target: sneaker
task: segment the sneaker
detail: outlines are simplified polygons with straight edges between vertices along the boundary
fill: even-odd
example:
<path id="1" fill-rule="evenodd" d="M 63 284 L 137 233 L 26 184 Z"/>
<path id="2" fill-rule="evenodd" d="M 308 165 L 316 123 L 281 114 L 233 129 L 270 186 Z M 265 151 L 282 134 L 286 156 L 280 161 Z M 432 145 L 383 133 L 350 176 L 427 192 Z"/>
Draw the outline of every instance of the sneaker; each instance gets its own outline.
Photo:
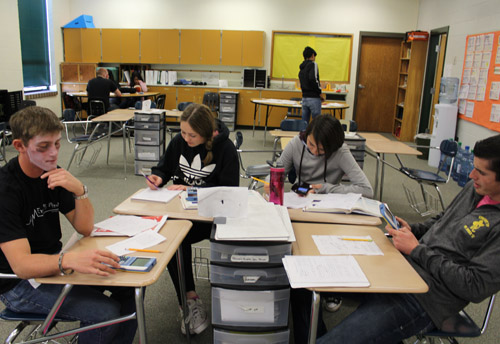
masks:
<path id="1" fill-rule="evenodd" d="M 326 311 L 331 312 L 337 312 L 340 307 L 342 303 L 342 298 L 336 297 L 326 297 L 324 307 Z"/>
<path id="2" fill-rule="evenodd" d="M 189 310 L 189 314 L 188 318 L 189 322 L 190 334 L 199 334 L 205 330 L 208 327 L 209 323 L 208 317 L 200 298 L 195 299 L 187 299 L 187 305 Z M 182 308 L 180 311 L 181 315 L 181 331 L 185 336 L 186 332 L 184 320 Z"/>

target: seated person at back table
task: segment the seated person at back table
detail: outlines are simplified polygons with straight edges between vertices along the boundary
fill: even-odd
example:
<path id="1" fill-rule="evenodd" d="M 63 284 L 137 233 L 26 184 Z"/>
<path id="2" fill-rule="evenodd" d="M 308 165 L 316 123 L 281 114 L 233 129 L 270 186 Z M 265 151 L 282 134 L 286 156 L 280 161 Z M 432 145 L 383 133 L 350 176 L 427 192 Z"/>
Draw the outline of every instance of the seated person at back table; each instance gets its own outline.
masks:
<path id="1" fill-rule="evenodd" d="M 131 78 L 129 86 L 131 88 L 135 88 L 136 92 L 140 93 L 141 92 L 147 92 L 148 90 L 146 83 L 143 80 L 141 75 L 138 71 L 134 71 L 131 76 Z M 123 98 L 119 106 L 121 108 L 123 108 L 134 107 L 139 98 Z M 140 100 L 143 101 L 145 97 L 141 97 Z"/>
<path id="2" fill-rule="evenodd" d="M 397 343 L 416 334 L 425 333 L 436 328 L 440 328 L 444 320 L 456 314 L 471 302 L 477 303 L 494 294 L 500 290 L 500 134 L 477 142 L 474 148 L 474 168 L 469 175 L 471 179 L 443 213 L 422 223 L 410 225 L 398 217 L 402 229 L 396 230 L 386 227 L 393 240 L 394 246 L 405 255 L 406 259 L 429 286 L 429 292 L 422 294 L 364 294 L 361 303 L 357 309 L 326 334 L 324 324 L 318 324 L 318 344 L 329 343 Z M 293 311 L 302 315 L 303 322 L 294 323 L 297 343 L 305 343 L 308 331 L 311 293 L 303 289 L 298 289 L 292 302 Z"/>
<path id="3" fill-rule="evenodd" d="M 109 80 L 109 74 L 107 68 L 99 68 L 97 71 L 97 77 L 92 79 L 88 83 L 87 88 L 87 92 L 89 100 L 89 107 L 91 100 L 103 100 L 105 107 L 105 112 L 107 112 L 118 108 L 118 105 L 114 104 L 110 104 L 109 97 L 110 93 L 114 92 L 117 97 L 121 97 L 121 92 L 113 81 Z"/>
<path id="4" fill-rule="evenodd" d="M 236 149 L 229 137 L 229 129 L 219 120 L 214 118 L 210 110 L 207 106 L 199 104 L 190 104 L 183 112 L 180 118 L 181 132 L 172 139 L 158 165 L 152 168 L 152 174 L 147 182 L 148 186 L 152 189 L 163 186 L 171 179 L 174 183 L 167 188 L 173 190 L 185 190 L 190 187 L 239 186 L 239 162 Z M 182 249 L 184 265 L 184 273 L 186 280 L 186 286 L 190 321 L 190 333 L 200 334 L 209 324 L 209 319 L 200 299 L 196 293 L 191 262 L 191 244 L 209 238 L 212 226 L 210 222 L 199 222 L 193 221 L 193 226 L 182 243 Z M 177 293 L 178 300 L 180 306 L 181 300 L 176 259 L 171 259 L 168 269 Z M 185 334 L 184 321 L 181 321 L 181 331 Z"/>
<path id="5" fill-rule="evenodd" d="M 370 198 L 374 195 L 372 188 L 366 176 L 357 163 L 344 141 L 344 131 L 339 121 L 330 115 L 319 115 L 312 120 L 305 131 L 296 136 L 287 144 L 278 161 L 284 166 L 286 176 L 294 167 L 297 177 L 297 183 L 307 183 L 311 185 L 311 192 L 320 193 L 358 193 Z M 341 179 L 345 174 L 351 183 L 342 184 Z M 269 190 L 267 183 L 264 188 L 268 194 Z"/>
<path id="6" fill-rule="evenodd" d="M 10 120 L 13 137 L 13 145 L 20 154 L 0 169 L 0 215 L 2 222 L 0 229 L 0 273 L 15 273 L 21 280 L 0 279 L 0 299 L 11 311 L 48 314 L 62 290 L 63 285 L 53 284 L 42 284 L 38 286 L 27 279 L 62 274 L 66 275 L 75 272 L 100 275 L 104 277 L 116 273 L 111 267 L 118 268 L 119 257 L 110 252 L 96 249 L 77 252 L 61 253 L 61 230 L 59 213 L 63 213 L 78 233 L 89 237 L 94 225 L 94 211 L 85 186 L 67 171 L 57 166 L 57 161 L 60 145 L 62 125 L 58 117 L 49 109 L 33 106 L 18 111 Z M 114 287 L 74 286 L 57 313 L 58 317 L 79 322 L 82 327 L 117 318 L 122 315 L 132 314 L 135 310 L 134 288 Z M 84 332 L 79 334 L 79 343 L 133 343 L 137 325 L 136 319 L 122 323 Z M 110 298 L 103 293 L 105 289 L 112 292 Z"/>

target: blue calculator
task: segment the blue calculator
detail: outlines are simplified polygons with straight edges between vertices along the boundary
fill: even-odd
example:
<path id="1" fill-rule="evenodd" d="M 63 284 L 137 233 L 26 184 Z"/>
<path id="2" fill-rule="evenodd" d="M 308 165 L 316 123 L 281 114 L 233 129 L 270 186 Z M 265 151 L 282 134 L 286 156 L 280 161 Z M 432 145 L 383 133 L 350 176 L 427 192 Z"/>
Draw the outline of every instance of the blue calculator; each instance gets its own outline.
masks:
<path id="1" fill-rule="evenodd" d="M 400 225 L 396 218 L 389 209 L 386 203 L 381 203 L 379 207 L 380 207 L 380 212 L 382 216 L 391 227 L 397 230 L 400 228 Z"/>

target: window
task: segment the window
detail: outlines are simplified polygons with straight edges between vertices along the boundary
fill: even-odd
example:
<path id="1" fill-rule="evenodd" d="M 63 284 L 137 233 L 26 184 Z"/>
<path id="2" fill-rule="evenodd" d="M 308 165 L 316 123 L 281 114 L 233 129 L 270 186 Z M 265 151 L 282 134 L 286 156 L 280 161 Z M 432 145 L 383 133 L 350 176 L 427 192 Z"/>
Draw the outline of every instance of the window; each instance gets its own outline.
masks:
<path id="1" fill-rule="evenodd" d="M 51 78 L 50 46 L 48 26 L 48 17 L 47 2 L 50 0 L 18 0 L 18 6 L 20 33 L 22 61 L 23 69 L 24 92 L 29 92 L 49 90 L 52 83 Z"/>

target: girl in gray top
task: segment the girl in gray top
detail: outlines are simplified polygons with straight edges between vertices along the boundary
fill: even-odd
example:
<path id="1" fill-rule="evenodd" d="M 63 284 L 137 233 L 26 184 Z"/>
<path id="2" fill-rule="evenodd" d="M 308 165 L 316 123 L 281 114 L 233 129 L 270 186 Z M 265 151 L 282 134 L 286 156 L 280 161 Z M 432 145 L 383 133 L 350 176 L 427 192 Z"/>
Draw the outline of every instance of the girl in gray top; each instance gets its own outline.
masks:
<path id="1" fill-rule="evenodd" d="M 366 176 L 355 160 L 346 144 L 344 144 L 344 131 L 339 121 L 329 115 L 321 115 L 314 118 L 308 126 L 305 132 L 293 138 L 285 148 L 279 160 L 284 166 L 286 176 L 294 166 L 299 184 L 303 182 L 310 184 L 314 192 L 319 193 L 359 193 L 370 199 L 373 195 L 373 190 Z M 341 184 L 341 179 L 346 174 L 351 184 Z"/>

